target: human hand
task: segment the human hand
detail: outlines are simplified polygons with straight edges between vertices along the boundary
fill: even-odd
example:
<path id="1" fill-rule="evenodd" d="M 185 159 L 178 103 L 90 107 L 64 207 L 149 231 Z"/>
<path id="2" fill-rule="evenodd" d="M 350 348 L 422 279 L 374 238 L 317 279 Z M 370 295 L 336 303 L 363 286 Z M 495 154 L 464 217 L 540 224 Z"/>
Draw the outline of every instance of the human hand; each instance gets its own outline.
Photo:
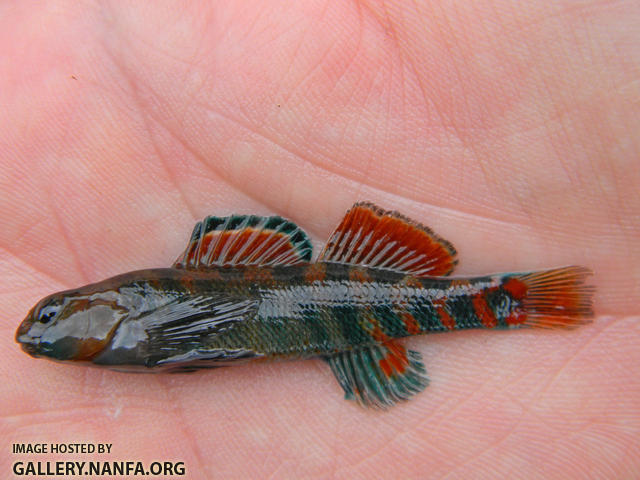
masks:
<path id="1" fill-rule="evenodd" d="M 509 4 L 500 1 L 463 4 L 423 2 L 417 4 L 311 3 L 191 2 L 180 6 L 139 3 L 4 4 L 0 18 L 0 297 L 2 306 L 2 437 L 9 443 L 112 442 L 112 456 L 78 456 L 86 460 L 185 461 L 188 478 L 360 478 L 635 477 L 640 472 L 639 291 L 640 272 L 638 58 L 638 8 L 623 2 Z M 235 213 L 280 214 L 298 223 L 314 240 L 317 253 L 346 210 L 356 200 L 369 200 L 422 222 L 453 243 L 459 252 L 458 275 L 538 269 L 578 263 L 594 269 L 596 319 L 592 324 L 574 331 L 463 332 L 412 339 L 409 344 L 421 351 L 432 383 L 424 392 L 386 412 L 366 411 L 343 399 L 341 390 L 323 361 L 259 364 L 187 375 L 133 375 L 57 364 L 29 358 L 13 341 L 14 331 L 31 306 L 44 295 L 135 269 L 169 266 L 183 249 L 194 222 L 207 215 Z M 0 459 L 1 473 L 25 455 Z M 40 455 L 32 460 L 77 458 Z"/>

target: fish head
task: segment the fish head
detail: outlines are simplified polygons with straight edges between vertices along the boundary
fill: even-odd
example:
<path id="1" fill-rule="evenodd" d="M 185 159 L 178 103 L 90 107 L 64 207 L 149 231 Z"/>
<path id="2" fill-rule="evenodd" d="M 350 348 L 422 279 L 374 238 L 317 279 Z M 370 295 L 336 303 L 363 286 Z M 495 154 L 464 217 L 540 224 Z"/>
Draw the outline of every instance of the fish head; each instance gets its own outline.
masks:
<path id="1" fill-rule="evenodd" d="M 25 352 L 35 357 L 44 357 L 59 361 L 89 361 L 105 347 L 113 335 L 119 324 L 127 315 L 127 310 L 117 303 L 115 293 L 109 289 L 97 291 L 90 289 L 61 292 L 45 297 L 32 308 L 17 330 L 16 340 Z"/>

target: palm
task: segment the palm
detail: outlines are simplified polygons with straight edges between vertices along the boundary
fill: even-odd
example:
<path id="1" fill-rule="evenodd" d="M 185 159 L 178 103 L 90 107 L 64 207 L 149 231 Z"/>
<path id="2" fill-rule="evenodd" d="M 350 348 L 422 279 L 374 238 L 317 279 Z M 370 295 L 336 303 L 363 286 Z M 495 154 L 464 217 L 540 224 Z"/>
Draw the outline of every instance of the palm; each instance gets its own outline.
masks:
<path id="1" fill-rule="evenodd" d="M 3 435 L 8 442 L 113 442 L 113 459 L 184 460 L 192 477 L 351 477 L 375 474 L 393 477 L 541 476 L 567 478 L 587 475 L 629 477 L 640 470 L 640 388 L 635 371 L 640 361 L 637 318 L 639 262 L 638 83 L 637 16 L 630 4 L 602 2 L 583 9 L 565 5 L 513 11 L 501 4 L 459 6 L 457 10 L 427 2 L 414 11 L 331 2 L 324 6 L 296 4 L 284 12 L 279 5 L 192 5 L 182 9 L 127 10 L 81 5 L 43 11 L 19 2 L 3 7 L 0 88 L 0 283 L 3 312 Z M 419 338 L 411 343 L 423 352 L 433 385 L 413 400 L 384 413 L 364 411 L 345 401 L 325 364 L 314 361 L 248 366 L 189 375 L 130 375 L 31 360 L 12 342 L 13 332 L 29 307 L 46 294 L 138 268 L 169 265 L 181 251 L 194 221 L 210 213 L 278 213 L 299 223 L 321 245 L 352 201 L 368 199 L 424 222 L 455 244 L 460 254 L 459 274 L 542 268 L 572 263 L 589 265 L 595 272 L 597 318 L 593 325 L 571 332 L 472 332 Z"/>

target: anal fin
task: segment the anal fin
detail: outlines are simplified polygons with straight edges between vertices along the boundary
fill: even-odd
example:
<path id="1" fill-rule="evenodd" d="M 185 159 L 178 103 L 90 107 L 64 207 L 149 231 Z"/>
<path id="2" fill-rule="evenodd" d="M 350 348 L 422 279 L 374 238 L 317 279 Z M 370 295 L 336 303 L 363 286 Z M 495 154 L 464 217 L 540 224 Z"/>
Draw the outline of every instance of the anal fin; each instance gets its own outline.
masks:
<path id="1" fill-rule="evenodd" d="M 419 352 L 409 350 L 395 340 L 383 344 L 370 346 L 325 357 L 338 381 L 345 392 L 345 399 L 354 400 L 364 407 L 384 409 L 393 405 L 399 401 L 406 401 L 413 395 L 423 390 L 428 384 L 425 368 Z"/>

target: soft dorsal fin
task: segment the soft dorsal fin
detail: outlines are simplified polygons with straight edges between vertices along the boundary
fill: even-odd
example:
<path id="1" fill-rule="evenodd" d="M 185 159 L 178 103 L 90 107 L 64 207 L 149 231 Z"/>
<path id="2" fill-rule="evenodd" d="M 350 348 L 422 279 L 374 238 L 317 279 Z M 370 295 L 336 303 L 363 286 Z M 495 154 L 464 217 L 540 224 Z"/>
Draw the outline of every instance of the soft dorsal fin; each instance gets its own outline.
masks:
<path id="1" fill-rule="evenodd" d="M 395 340 L 382 344 L 339 353 L 325 358 L 344 391 L 346 399 L 357 401 L 361 406 L 383 409 L 393 405 L 398 401 L 407 400 L 413 395 L 423 390 L 428 384 L 425 367 L 422 362 L 420 353 L 409 350 Z"/>
<path id="2" fill-rule="evenodd" d="M 451 244 L 438 236 L 429 229 L 394 211 L 385 211 L 370 203 L 362 202 L 354 205 L 346 214 L 341 223 L 331 236 L 317 261 L 345 263 L 388 269 L 419 276 L 442 276 L 450 274 L 457 262 L 455 250 Z"/>
<path id="3" fill-rule="evenodd" d="M 277 216 L 266 217 L 251 215 L 234 215 L 226 217 L 208 217 L 195 225 L 187 248 L 174 264 L 174 268 L 197 269 L 213 266 L 234 266 L 238 265 L 255 266 L 294 265 L 309 262 L 312 254 L 312 246 L 305 232 L 292 222 Z"/>

